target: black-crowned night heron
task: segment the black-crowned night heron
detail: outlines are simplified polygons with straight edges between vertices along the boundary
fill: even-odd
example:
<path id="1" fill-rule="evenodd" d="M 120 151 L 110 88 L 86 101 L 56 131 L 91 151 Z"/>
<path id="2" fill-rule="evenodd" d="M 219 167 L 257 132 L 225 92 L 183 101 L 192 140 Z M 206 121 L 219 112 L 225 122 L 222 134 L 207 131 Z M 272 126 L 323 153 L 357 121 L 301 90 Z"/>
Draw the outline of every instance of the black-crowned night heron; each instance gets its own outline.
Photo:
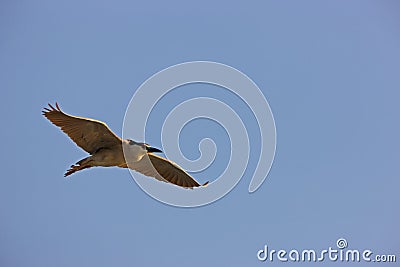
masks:
<path id="1" fill-rule="evenodd" d="M 186 188 L 198 187 L 207 185 L 209 183 L 200 184 L 179 166 L 175 163 L 152 153 L 162 151 L 147 144 L 127 139 L 123 140 L 111 131 L 104 122 L 99 121 L 87 118 L 72 116 L 63 112 L 57 103 L 55 108 L 49 104 L 49 108 L 44 108 L 43 115 L 55 125 L 59 127 L 65 133 L 81 148 L 90 154 L 90 156 L 79 161 L 70 167 L 64 175 L 66 177 L 78 171 L 96 166 L 109 167 L 114 166 L 124 168 L 129 168 L 148 176 L 154 177 L 158 180 L 171 183 Z"/>

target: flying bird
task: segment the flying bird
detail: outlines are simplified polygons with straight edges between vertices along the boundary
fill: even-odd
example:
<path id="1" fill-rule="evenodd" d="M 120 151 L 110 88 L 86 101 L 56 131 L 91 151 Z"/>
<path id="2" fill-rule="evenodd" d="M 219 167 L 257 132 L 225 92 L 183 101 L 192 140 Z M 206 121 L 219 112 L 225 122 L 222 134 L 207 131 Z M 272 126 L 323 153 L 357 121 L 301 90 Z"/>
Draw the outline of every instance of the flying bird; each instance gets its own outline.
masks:
<path id="1" fill-rule="evenodd" d="M 152 153 L 163 152 L 145 143 L 137 142 L 129 139 L 123 140 L 110 130 L 110 128 L 103 122 L 87 118 L 73 116 L 63 112 L 57 102 L 54 108 L 50 103 L 48 108 L 44 108 L 42 112 L 45 117 L 56 126 L 60 127 L 62 131 L 66 134 L 81 148 L 91 155 L 77 162 L 68 169 L 64 175 L 64 178 L 78 171 L 98 166 L 109 167 L 113 166 L 132 169 L 147 176 L 153 177 L 160 181 L 171 183 L 184 188 L 189 188 L 205 186 L 209 183 L 200 184 L 179 166 L 173 162 Z M 124 157 L 124 149 L 126 153 Z"/>

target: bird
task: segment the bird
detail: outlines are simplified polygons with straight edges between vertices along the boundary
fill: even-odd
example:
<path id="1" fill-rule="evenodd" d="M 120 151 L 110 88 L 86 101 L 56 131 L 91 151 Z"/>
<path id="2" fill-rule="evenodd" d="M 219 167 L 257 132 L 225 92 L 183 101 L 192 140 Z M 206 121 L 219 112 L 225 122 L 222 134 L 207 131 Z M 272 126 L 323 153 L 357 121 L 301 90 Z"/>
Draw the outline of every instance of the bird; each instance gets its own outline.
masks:
<path id="1" fill-rule="evenodd" d="M 177 164 L 174 162 L 154 154 L 163 152 L 160 149 L 153 147 L 146 143 L 139 142 L 129 139 L 122 139 L 113 132 L 104 122 L 88 118 L 73 116 L 63 112 L 56 101 L 55 107 L 50 104 L 42 110 L 42 114 L 53 124 L 59 127 L 78 146 L 91 155 L 73 164 L 65 173 L 64 177 L 70 176 L 76 172 L 93 167 L 112 167 L 129 168 L 147 176 L 152 177 L 158 180 L 176 185 L 180 187 L 194 189 L 192 188 L 207 186 L 208 182 L 201 184 L 198 182 Z"/>

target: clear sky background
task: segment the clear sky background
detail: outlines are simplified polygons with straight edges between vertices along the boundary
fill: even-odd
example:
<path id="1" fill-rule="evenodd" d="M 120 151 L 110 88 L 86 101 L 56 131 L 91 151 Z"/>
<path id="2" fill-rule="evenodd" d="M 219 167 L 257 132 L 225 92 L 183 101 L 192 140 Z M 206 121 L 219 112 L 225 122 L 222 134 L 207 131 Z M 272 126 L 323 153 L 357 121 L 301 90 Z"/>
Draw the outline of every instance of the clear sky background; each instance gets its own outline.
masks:
<path id="1" fill-rule="evenodd" d="M 346 238 L 350 248 L 400 256 L 399 224 L 400 94 L 400 5 L 398 1 L 261 1 L 254 2 L 179 1 L 0 1 L 0 75 L 2 128 L 0 196 L 0 266 L 229 266 L 271 266 L 279 262 L 259 262 L 255 254 L 266 244 L 272 249 L 326 249 L 342 237 Z M 247 190 L 257 156 L 252 153 L 252 161 L 244 177 L 231 193 L 211 205 L 192 209 L 175 208 L 156 201 L 143 192 L 125 169 L 95 168 L 64 179 L 63 174 L 70 165 L 86 155 L 63 134 L 40 115 L 46 103 L 58 101 L 67 113 L 104 120 L 120 136 L 125 109 L 137 87 L 153 74 L 169 66 L 191 60 L 209 60 L 228 64 L 244 72 L 258 84 L 268 100 L 275 118 L 278 138 L 275 162 L 266 181 L 255 194 L 249 194 Z M 197 158 L 197 139 L 209 136 L 215 139 L 220 153 L 213 167 L 194 176 L 201 181 L 212 180 L 220 174 L 226 163 L 226 133 L 212 122 L 199 120 L 184 128 L 181 145 L 188 158 Z M 210 94 L 239 107 L 241 102 L 213 86 L 193 85 L 165 97 L 160 109 L 171 110 L 175 105 L 193 95 Z M 160 147 L 160 126 L 155 123 L 146 142 Z M 248 118 L 251 134 L 252 118 L 244 106 L 238 111 L 244 119 Z M 324 262 L 328 266 L 338 266 L 342 263 Z"/>

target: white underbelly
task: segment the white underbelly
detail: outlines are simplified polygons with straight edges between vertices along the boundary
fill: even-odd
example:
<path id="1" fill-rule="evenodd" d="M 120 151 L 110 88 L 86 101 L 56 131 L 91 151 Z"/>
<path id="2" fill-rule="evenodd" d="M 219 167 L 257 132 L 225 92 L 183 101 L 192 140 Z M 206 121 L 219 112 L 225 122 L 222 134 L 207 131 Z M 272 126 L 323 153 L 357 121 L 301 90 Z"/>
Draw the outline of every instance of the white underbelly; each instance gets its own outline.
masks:
<path id="1" fill-rule="evenodd" d="M 139 146 L 133 145 L 124 145 L 124 156 L 127 163 L 132 163 L 140 161 L 147 152 L 147 151 Z"/>

